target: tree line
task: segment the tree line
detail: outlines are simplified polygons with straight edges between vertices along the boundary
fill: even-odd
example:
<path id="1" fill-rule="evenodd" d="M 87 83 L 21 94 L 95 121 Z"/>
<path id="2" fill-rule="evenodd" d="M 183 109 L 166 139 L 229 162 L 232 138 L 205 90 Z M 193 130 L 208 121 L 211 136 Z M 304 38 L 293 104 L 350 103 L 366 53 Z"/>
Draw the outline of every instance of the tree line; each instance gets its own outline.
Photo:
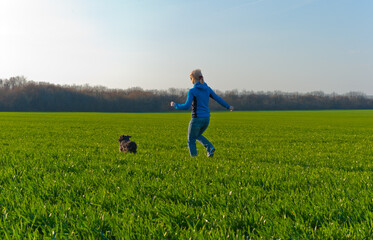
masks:
<path id="1" fill-rule="evenodd" d="M 20 111 L 43 112 L 162 112 L 173 111 L 169 104 L 171 100 L 180 103 L 184 103 L 187 96 L 188 89 L 179 89 L 171 88 L 167 90 L 145 90 L 139 87 L 124 89 L 111 89 L 101 86 L 77 85 L 58 85 L 49 83 L 29 81 L 24 76 L 19 76 L 6 79 L 0 79 L 0 111 Z M 334 109 L 373 109 L 373 98 L 362 93 L 358 92 L 350 92 L 346 94 L 326 94 L 320 91 L 308 93 L 290 93 L 277 91 L 273 92 L 258 92 L 242 90 L 243 91 L 233 90 L 223 92 L 216 90 L 214 91 L 223 98 L 237 110 L 311 110 Z M 213 111 L 224 109 L 214 101 L 210 101 L 210 109 Z"/>

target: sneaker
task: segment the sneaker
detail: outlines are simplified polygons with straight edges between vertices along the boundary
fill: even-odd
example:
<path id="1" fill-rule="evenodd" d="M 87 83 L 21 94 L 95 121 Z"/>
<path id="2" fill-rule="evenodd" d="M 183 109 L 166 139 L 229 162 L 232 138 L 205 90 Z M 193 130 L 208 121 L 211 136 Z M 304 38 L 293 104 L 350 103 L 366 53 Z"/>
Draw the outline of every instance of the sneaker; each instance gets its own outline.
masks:
<path id="1" fill-rule="evenodd" d="M 207 156 L 209 157 L 213 157 L 214 156 L 215 148 L 214 148 L 209 151 L 211 152 L 208 152 Z"/>

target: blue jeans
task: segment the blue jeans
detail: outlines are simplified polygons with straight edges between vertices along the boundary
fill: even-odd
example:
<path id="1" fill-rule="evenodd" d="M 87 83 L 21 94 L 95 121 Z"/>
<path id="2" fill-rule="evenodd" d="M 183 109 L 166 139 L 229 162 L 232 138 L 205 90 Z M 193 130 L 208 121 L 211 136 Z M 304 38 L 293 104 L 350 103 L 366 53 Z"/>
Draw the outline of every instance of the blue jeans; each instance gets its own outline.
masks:
<path id="1" fill-rule="evenodd" d="M 192 157 L 197 155 L 196 140 L 199 142 L 206 148 L 207 152 L 209 152 L 215 147 L 203 136 L 202 135 L 203 133 L 207 128 L 209 124 L 210 118 L 208 117 L 204 117 L 206 118 L 192 118 L 189 124 L 188 131 L 188 145 L 190 153 Z"/>

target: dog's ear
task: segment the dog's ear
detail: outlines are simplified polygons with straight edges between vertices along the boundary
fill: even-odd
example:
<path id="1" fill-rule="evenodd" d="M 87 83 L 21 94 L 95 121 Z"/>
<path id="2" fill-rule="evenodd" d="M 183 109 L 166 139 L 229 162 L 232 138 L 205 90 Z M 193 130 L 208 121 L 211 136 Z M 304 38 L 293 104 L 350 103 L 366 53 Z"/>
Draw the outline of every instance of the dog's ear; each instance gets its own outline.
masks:
<path id="1" fill-rule="evenodd" d="M 121 135 L 119 139 L 118 140 L 118 141 L 122 141 L 124 139 L 124 135 Z"/>
<path id="2" fill-rule="evenodd" d="M 131 138 L 131 136 L 128 136 L 128 138 Z"/>

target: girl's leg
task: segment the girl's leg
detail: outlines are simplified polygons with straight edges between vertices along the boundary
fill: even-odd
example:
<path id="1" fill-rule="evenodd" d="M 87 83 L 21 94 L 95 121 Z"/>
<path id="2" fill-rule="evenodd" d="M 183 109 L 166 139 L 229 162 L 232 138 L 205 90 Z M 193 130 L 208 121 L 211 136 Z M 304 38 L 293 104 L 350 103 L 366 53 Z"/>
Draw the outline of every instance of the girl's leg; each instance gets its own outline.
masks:
<path id="1" fill-rule="evenodd" d="M 202 126 L 200 122 L 201 122 L 199 118 L 192 118 L 189 124 L 188 131 L 188 145 L 190 154 L 192 157 L 197 155 L 196 142 Z"/>
<path id="2" fill-rule="evenodd" d="M 206 138 L 202 135 L 205 130 L 206 130 L 209 124 L 209 118 L 205 118 L 203 122 L 203 126 L 201 127 L 200 131 L 196 140 L 200 142 L 206 149 L 208 153 L 213 149 L 214 149 L 214 146 L 209 142 L 207 138 Z"/>
<path id="3" fill-rule="evenodd" d="M 201 134 L 201 136 L 197 138 L 197 142 L 198 141 L 206 148 L 207 152 L 210 152 L 213 148 L 214 150 L 214 146 L 210 143 L 212 142 L 207 141 L 209 140 L 207 139 L 203 136 Z"/>

